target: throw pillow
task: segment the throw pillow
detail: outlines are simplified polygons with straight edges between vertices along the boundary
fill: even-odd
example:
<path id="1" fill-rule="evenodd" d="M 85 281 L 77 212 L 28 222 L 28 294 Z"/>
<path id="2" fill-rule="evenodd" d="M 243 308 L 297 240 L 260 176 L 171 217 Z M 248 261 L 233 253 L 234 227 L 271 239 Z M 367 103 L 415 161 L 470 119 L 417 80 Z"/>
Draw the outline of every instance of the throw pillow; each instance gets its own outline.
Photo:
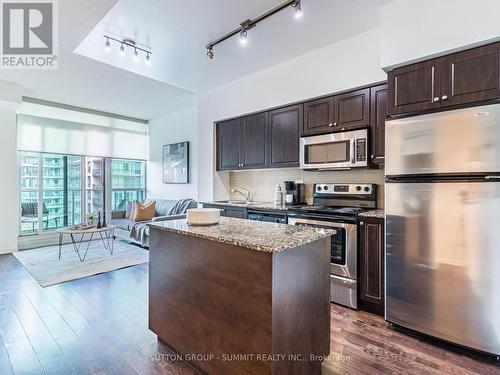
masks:
<path id="1" fill-rule="evenodd" d="M 155 216 L 155 209 L 156 201 L 152 201 L 142 204 L 135 200 L 131 215 L 131 220 L 136 222 L 141 221 L 145 221 L 153 219 Z"/>

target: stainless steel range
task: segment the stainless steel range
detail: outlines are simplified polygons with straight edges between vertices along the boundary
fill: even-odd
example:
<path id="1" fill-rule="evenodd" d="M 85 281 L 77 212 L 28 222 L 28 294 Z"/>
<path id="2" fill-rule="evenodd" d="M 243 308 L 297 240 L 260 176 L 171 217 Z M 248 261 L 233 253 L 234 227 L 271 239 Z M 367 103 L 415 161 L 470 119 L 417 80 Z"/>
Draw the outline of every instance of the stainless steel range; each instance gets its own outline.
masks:
<path id="1" fill-rule="evenodd" d="M 357 309 L 357 272 L 358 264 L 357 257 L 358 253 L 357 246 L 357 215 L 365 210 L 376 208 L 377 198 L 377 186 L 373 184 L 336 184 L 320 183 L 313 186 L 313 206 L 294 207 L 288 211 L 288 223 L 292 225 L 298 225 L 329 229 L 335 231 L 331 239 L 331 301 L 346 306 Z"/>

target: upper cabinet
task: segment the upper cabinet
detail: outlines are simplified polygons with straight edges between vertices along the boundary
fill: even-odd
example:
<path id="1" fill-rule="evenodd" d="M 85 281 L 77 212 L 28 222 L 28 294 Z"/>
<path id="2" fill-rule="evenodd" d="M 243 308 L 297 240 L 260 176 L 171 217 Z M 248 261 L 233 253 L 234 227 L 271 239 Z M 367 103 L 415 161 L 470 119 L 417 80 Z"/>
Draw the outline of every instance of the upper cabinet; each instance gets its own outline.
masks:
<path id="1" fill-rule="evenodd" d="M 302 135 L 311 135 L 346 130 L 352 127 L 360 127 L 369 125 L 370 107 L 370 89 L 363 89 L 351 92 L 311 101 L 304 104 L 304 125 Z"/>
<path id="2" fill-rule="evenodd" d="M 385 158 L 385 123 L 387 115 L 387 85 L 385 84 L 370 88 L 371 107 L 371 113 L 370 117 L 371 123 L 371 151 L 370 158 L 372 163 L 377 164 L 384 164 Z"/>
<path id="3" fill-rule="evenodd" d="M 270 154 L 269 161 L 270 167 L 294 167 L 299 166 L 299 146 L 300 132 L 303 122 L 303 106 L 302 104 L 271 111 L 269 114 L 269 122 L 268 147 Z"/>
<path id="4" fill-rule="evenodd" d="M 304 104 L 304 120 L 303 135 L 309 135 L 323 133 L 333 131 L 334 122 L 336 117 L 334 113 L 334 97 L 329 97 L 308 102 Z"/>
<path id="5" fill-rule="evenodd" d="M 442 64 L 441 59 L 432 60 L 415 64 L 390 71 L 388 75 L 389 103 L 388 110 L 390 115 L 431 109 L 440 107 L 440 98 L 441 76 Z"/>
<path id="6" fill-rule="evenodd" d="M 216 146 L 217 170 L 233 170 L 266 168 L 299 167 L 300 136 L 344 131 L 356 128 L 370 128 L 372 155 L 370 167 L 383 164 L 385 151 L 384 139 L 387 96 L 387 88 L 385 84 L 360 89 L 327 97 L 242 117 L 237 119 L 222 121 L 216 124 Z"/>
<path id="7" fill-rule="evenodd" d="M 443 105 L 454 105 L 500 98 L 500 63 L 499 65 L 500 44 L 494 44 L 483 47 L 477 48 L 443 57 L 443 85 L 441 99 Z"/>
<path id="8" fill-rule="evenodd" d="M 369 125 L 370 119 L 370 89 L 363 89 L 335 96 L 334 99 L 334 112 L 336 117 L 334 123 L 334 127 L 339 128 L 341 130 L 345 130 L 352 127 L 360 127 Z"/>
<path id="9" fill-rule="evenodd" d="M 388 74 L 388 115 L 393 115 L 437 109 L 450 106 L 459 105 L 500 98 L 500 43 L 484 46 L 411 65 L 395 69 Z"/>
<path id="10" fill-rule="evenodd" d="M 217 170 L 228 170 L 240 168 L 240 119 L 227 121 L 219 122 L 216 129 L 217 137 Z"/>
<path id="11" fill-rule="evenodd" d="M 303 105 L 295 105 L 268 112 L 264 112 L 234 120 L 224 121 L 217 124 L 217 170 L 229 170 L 286 167 L 295 167 L 299 165 L 299 147 L 300 131 L 303 121 Z"/>

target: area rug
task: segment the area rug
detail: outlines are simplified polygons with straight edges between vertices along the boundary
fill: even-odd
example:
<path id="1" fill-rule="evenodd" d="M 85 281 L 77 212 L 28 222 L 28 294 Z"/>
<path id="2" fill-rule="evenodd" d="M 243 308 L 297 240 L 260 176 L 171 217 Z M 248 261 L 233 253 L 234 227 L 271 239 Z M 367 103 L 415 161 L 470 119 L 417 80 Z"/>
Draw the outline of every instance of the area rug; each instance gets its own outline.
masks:
<path id="1" fill-rule="evenodd" d="M 63 245 L 62 249 L 61 260 L 58 259 L 58 246 L 45 247 L 29 250 L 14 252 L 13 254 L 42 287 L 53 285 L 68 281 L 82 278 L 131 266 L 149 262 L 149 252 L 140 247 L 131 244 L 116 240 L 114 244 L 113 256 L 108 251 L 104 249 L 102 242 L 98 241 L 91 242 L 86 258 L 82 263 L 72 245 L 73 244 Z M 85 251 L 84 244 L 82 245 L 81 255 Z"/>

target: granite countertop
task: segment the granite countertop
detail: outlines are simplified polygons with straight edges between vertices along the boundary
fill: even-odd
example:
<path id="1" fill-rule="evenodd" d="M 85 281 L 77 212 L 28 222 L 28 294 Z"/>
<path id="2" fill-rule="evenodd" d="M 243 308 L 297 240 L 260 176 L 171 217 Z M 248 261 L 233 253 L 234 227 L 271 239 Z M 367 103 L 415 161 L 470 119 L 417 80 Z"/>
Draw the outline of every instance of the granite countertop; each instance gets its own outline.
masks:
<path id="1" fill-rule="evenodd" d="M 382 209 L 374 209 L 376 210 L 371 210 L 363 212 L 358 215 L 360 217 L 366 217 L 381 218 L 381 219 L 385 218 L 385 211 Z"/>
<path id="2" fill-rule="evenodd" d="M 299 246 L 330 236 L 332 231 L 324 229 L 318 229 L 306 227 L 255 221 L 243 219 L 221 217 L 219 224 L 207 226 L 196 226 L 188 225 L 186 219 L 164 221 L 147 224 L 152 228 L 196 237 L 223 243 L 235 245 L 263 252 L 275 253 Z"/>

